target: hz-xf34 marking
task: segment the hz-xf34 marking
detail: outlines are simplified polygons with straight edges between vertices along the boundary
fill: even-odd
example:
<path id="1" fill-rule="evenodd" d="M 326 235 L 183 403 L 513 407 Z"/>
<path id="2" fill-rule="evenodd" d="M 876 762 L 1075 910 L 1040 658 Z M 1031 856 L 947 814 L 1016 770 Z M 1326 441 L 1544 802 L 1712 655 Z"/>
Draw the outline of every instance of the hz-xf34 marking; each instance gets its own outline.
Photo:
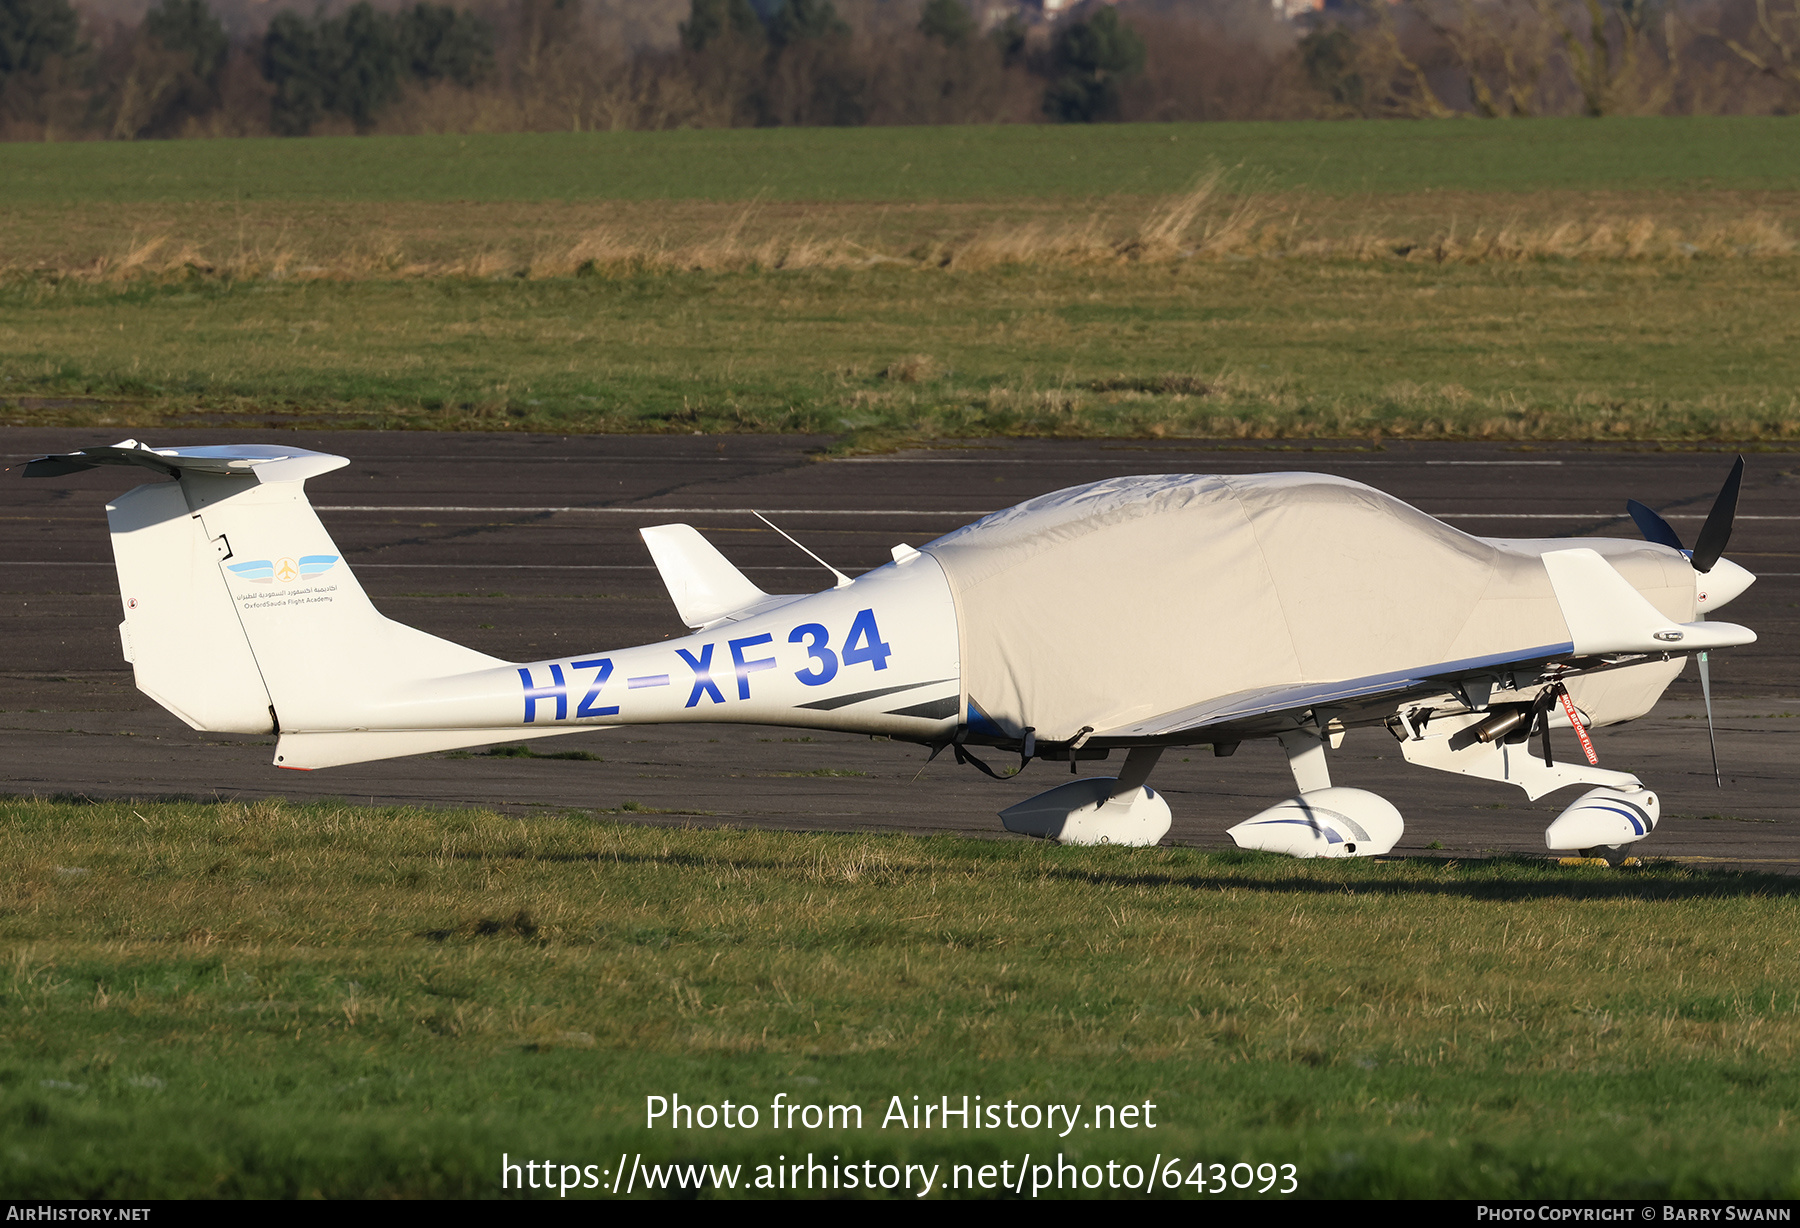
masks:
<path id="1" fill-rule="evenodd" d="M 813 666 L 793 673 L 804 686 L 823 686 L 838 677 L 841 666 L 868 664 L 876 671 L 885 670 L 893 648 L 882 639 L 872 607 L 856 613 L 840 651 L 830 647 L 830 631 L 823 625 L 812 621 L 792 628 L 786 642 L 805 645 Z M 529 666 L 518 669 L 524 696 L 524 723 L 537 723 L 540 702 L 555 701 L 555 721 L 567 720 L 571 680 L 560 663 L 548 664 L 549 682 L 539 686 Z M 779 667 L 775 657 L 748 657 L 749 651 L 774 641 L 771 632 L 725 641 L 739 701 L 751 699 L 750 674 Z M 683 648 L 675 651 L 692 672 L 692 689 L 684 707 L 695 708 L 704 698 L 719 705 L 728 702 L 713 674 L 716 642 L 706 642 L 695 653 Z M 595 670 L 575 710 L 576 719 L 618 715 L 619 705 L 600 706 L 596 702 L 615 669 L 611 658 L 570 661 L 570 671 Z M 669 685 L 669 674 L 630 677 L 628 691 Z"/>

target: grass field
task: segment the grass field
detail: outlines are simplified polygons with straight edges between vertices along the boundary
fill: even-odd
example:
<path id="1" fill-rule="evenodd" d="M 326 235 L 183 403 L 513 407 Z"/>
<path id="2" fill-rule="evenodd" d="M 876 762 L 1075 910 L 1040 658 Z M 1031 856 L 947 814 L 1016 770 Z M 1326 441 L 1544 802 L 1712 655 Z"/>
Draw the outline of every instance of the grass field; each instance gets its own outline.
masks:
<path id="1" fill-rule="evenodd" d="M 1167 194 L 1182 191 L 1205 166 L 1242 167 L 1261 187 L 1332 194 L 1706 188 L 1717 190 L 1800 190 L 1800 143 L 1791 117 L 1691 117 L 1439 122 L 1349 121 L 857 129 L 795 128 L 637 132 L 0 145 L 0 207 L 134 202 L 711 200 L 920 202 Z"/>
<path id="2" fill-rule="evenodd" d="M 1111 1163 L 1293 1164 L 1302 1197 L 1800 1197 L 1796 883 L 1659 866 L 1612 873 L 1522 861 L 1319 864 L 1179 849 L 1059 849 L 1034 843 L 636 828 L 585 813 L 531 818 L 315 806 L 0 802 L 9 883 L 0 910 L 0 1197 L 499 1195 L 501 1154 L 611 1169 L 619 1158 L 754 1165 L 813 1153 L 902 1164 Z M 65 424 L 139 435 L 178 425 L 311 424 L 564 431 L 805 430 L 865 448 L 917 437 L 1001 434 L 1796 440 L 1800 435 L 1800 120 L 1706 120 L 696 133 L 0 147 L 0 424 Z M 883 1130 L 891 1096 L 1157 1106 L 1157 1130 Z M 863 1129 L 646 1130 L 644 1097 L 677 1093 L 690 1102 L 859 1104 Z"/>
<path id="3" fill-rule="evenodd" d="M 802 430 L 871 442 L 912 435 L 1468 436 L 1502 438 L 1790 439 L 1800 435 L 1800 285 L 1788 260 L 1537 268 L 1333 265 L 1311 269 L 1273 262 L 1196 265 L 1151 276 L 1138 269 L 1014 269 L 959 277 L 877 270 L 506 280 L 16 286 L 0 292 L 0 331 L 9 377 L 33 390 L 2 418 L 149 430 L 158 424 L 310 423 L 555 430 Z"/>
<path id="4" fill-rule="evenodd" d="M 10 954 L 0 989 L 0 1194 L 11 1196 L 498 1195 L 500 1155 L 615 1167 L 618 1157 L 756 1165 L 783 1155 L 952 1166 L 1064 1154 L 1074 1163 L 1293 1163 L 1302 1196 L 1794 1197 L 1799 1191 L 1795 882 L 1661 867 L 1613 873 L 1521 861 L 1325 863 L 1180 850 L 1063 849 L 1021 842 L 633 828 L 574 814 L 523 821 L 480 812 L 374 811 L 345 806 L 0 802 L 11 879 L 0 923 Z M 1156 1129 L 948 1131 L 879 1126 L 893 1096 L 1155 1106 Z M 864 1127 L 737 1130 L 645 1129 L 646 1096 L 680 1094 L 685 1102 L 860 1104 Z"/>
<path id="5" fill-rule="evenodd" d="M 0 146 L 0 423 L 133 427 L 286 423 L 556 430 L 807 430 L 846 435 L 848 447 L 943 434 L 1573 437 L 1789 441 L 1800 434 L 1793 365 L 1796 251 L 1800 251 L 1800 146 L 1793 120 L 1754 119 L 767 131 Z"/>

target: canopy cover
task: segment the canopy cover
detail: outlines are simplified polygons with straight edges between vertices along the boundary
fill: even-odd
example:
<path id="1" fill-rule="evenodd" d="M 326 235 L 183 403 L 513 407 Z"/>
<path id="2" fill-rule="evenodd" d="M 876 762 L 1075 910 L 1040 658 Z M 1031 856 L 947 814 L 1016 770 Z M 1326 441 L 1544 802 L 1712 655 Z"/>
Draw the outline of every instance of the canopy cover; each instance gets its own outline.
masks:
<path id="1" fill-rule="evenodd" d="M 1280 684 L 1336 681 L 1567 642 L 1569 633 L 1539 555 L 1576 544 L 1569 539 L 1518 541 L 1475 538 L 1369 486 L 1324 474 L 1281 473 L 1251 476 L 1155 475 L 1113 479 L 1058 491 L 982 519 L 923 547 L 944 568 L 957 606 L 965 709 L 971 700 L 1010 735 L 1032 726 L 1041 741 L 1067 741 L 1085 728 L 1107 730 L 1220 696 Z M 1678 551 L 1642 542 L 1583 538 L 1578 544 L 1598 550 L 1665 616 L 1685 622 L 1695 615 L 1693 571 Z"/>

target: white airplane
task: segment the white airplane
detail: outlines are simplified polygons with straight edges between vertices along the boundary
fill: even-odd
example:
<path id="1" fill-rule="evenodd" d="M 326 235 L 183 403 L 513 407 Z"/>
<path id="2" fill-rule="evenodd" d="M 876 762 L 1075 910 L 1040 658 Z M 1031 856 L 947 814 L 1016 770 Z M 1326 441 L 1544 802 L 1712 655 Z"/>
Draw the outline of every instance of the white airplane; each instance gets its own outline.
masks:
<path id="1" fill-rule="evenodd" d="M 1224 757 L 1249 737 L 1280 740 L 1299 793 L 1229 829 L 1237 845 L 1307 857 L 1383 855 L 1404 831 L 1396 807 L 1369 791 L 1332 785 L 1329 756 L 1350 729 L 1384 730 L 1411 764 L 1513 784 L 1533 799 L 1568 786 L 1590 786 L 1548 826 L 1546 846 L 1616 860 L 1657 825 L 1659 799 L 1632 774 L 1597 767 L 1587 729 L 1641 717 L 1696 653 L 1711 716 L 1706 652 L 1755 642 L 1748 628 L 1703 619 L 1745 590 L 1755 577 L 1721 556 L 1736 508 L 1740 457 L 1691 553 L 1653 510 L 1629 505 L 1647 540 L 1473 538 L 1371 487 L 1318 473 L 1116 478 L 1055 492 L 991 515 L 919 548 L 894 546 L 891 563 L 813 595 L 769 595 L 687 525 L 641 530 L 689 637 L 522 664 L 500 660 L 392 621 L 376 611 L 305 497 L 304 483 L 348 464 L 346 458 L 270 445 L 154 449 L 132 441 L 30 461 L 25 476 L 54 476 L 102 465 L 136 465 L 176 479 L 139 486 L 107 505 L 124 613 L 122 644 L 140 689 L 197 730 L 278 736 L 276 766 L 309 769 L 613 726 L 684 722 L 746 723 L 888 735 L 991 771 L 975 747 L 1070 764 L 1124 755 L 1118 776 L 1083 776 L 1003 810 L 1007 829 L 1071 844 L 1155 844 L 1170 828 L 1169 805 L 1146 781 L 1166 747 L 1208 745 Z M 1559 727 L 1576 733 L 1586 762 L 1557 761 L 1549 737 Z"/>

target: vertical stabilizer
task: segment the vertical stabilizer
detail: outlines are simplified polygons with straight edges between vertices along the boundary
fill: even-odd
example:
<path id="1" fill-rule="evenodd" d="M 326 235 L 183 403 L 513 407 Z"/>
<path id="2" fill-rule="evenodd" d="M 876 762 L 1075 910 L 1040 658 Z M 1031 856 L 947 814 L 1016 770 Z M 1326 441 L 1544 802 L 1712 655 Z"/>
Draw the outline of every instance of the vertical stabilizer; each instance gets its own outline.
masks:
<path id="1" fill-rule="evenodd" d="M 389 724 L 396 695 L 421 681 L 486 670 L 505 662 L 386 618 L 375 609 L 306 498 L 302 481 L 250 482 L 240 478 L 183 473 L 180 484 L 208 539 L 220 544 L 219 572 L 283 731 L 379 728 Z"/>
<path id="2" fill-rule="evenodd" d="M 125 658 L 133 664 L 137 687 L 195 729 L 243 733 L 271 733 L 274 726 L 270 698 L 219 567 L 223 547 L 210 540 L 200 519 L 192 515 L 180 486 L 174 483 L 140 486 L 110 503 L 107 510 L 124 615 L 120 628 Z"/>
<path id="3" fill-rule="evenodd" d="M 140 688 L 195 728 L 225 732 L 261 733 L 406 727 L 405 719 L 417 717 L 419 685 L 502 666 L 505 662 L 387 619 L 376 611 L 304 495 L 304 481 L 347 464 L 345 458 L 270 444 L 155 449 L 128 439 L 117 445 L 37 458 L 26 466 L 26 476 L 51 477 L 106 465 L 143 467 L 178 480 L 134 489 L 107 506 L 125 616 L 120 632 Z"/>

